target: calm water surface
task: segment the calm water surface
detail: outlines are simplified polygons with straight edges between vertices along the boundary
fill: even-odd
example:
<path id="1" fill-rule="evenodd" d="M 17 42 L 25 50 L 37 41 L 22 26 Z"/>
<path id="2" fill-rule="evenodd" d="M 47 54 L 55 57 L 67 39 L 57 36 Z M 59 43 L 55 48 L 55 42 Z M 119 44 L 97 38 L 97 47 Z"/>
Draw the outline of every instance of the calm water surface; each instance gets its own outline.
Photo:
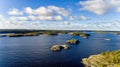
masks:
<path id="1" fill-rule="evenodd" d="M 29 37 L 9 37 L 11 38 L 5 37 L 0 37 L 0 67 L 84 67 L 81 63 L 81 59 L 89 56 L 92 55 L 100 53 L 104 51 L 108 51 L 116 50 L 120 49 L 120 36 L 113 34 L 106 34 L 90 33 L 91 34 L 90 38 L 86 39 L 78 36 L 71 36 L 67 34 L 63 34 L 55 36 L 48 36 L 44 35 Z M 71 39 L 71 38 L 75 38 L 81 41 L 80 42 L 78 45 L 70 45 L 73 47 L 69 50 L 63 50 L 60 52 L 52 52 L 50 49 L 51 46 L 57 44 L 65 44 L 66 40 Z M 111 39 L 110 41 L 104 40 L 105 38 L 109 38 Z"/>

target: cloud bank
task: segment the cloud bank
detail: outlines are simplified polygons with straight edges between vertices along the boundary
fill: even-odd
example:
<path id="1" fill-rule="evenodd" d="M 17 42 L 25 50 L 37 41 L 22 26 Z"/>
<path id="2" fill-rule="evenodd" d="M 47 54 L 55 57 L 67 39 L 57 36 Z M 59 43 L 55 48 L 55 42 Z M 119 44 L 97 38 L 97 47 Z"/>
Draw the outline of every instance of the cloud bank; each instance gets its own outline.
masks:
<path id="1" fill-rule="evenodd" d="M 81 14 L 82 13 L 78 14 L 74 12 L 78 12 L 77 11 L 66 9 L 65 8 L 51 5 L 49 6 L 41 6 L 37 8 L 26 7 L 21 10 L 16 8 L 9 9 L 8 13 L 7 11 L 8 17 L 6 17 L 2 15 L 0 15 L 0 29 L 22 29 L 51 29 L 51 30 L 53 29 L 58 30 L 56 29 L 69 30 L 119 30 L 120 28 L 120 22 L 114 21 L 106 21 L 110 23 L 101 23 L 104 22 L 99 19 L 97 21 L 93 21 L 94 19 L 90 18 L 94 16 L 89 15 L 88 15 L 83 12 L 82 16 Z M 82 5 L 82 8 L 79 9 L 87 11 L 86 10 L 94 13 L 98 15 L 100 15 L 100 17 L 104 17 L 102 15 L 106 14 L 108 11 L 114 9 L 114 11 L 119 12 L 120 12 L 120 2 L 117 0 L 89 0 L 85 1 L 80 1 L 79 4 Z M 96 16 L 95 19 L 99 17 L 97 16 Z M 86 23 L 89 21 L 90 21 L 90 23 Z M 81 12 L 83 11 L 79 11 Z M 72 13 L 73 11 L 74 13 Z"/>
<path id="2" fill-rule="evenodd" d="M 120 12 L 120 0 L 86 0 L 88 1 L 83 1 L 82 3 L 81 1 L 78 3 L 84 7 L 80 10 L 87 10 L 94 13 L 98 15 L 103 15 L 108 12 L 108 11 L 113 9 L 118 12 Z"/>
<path id="3" fill-rule="evenodd" d="M 59 21 L 63 20 L 64 17 L 68 17 L 70 14 L 71 13 L 67 10 L 63 8 L 55 6 L 48 6 L 46 7 L 42 6 L 36 9 L 32 9 L 31 7 L 27 7 L 21 11 L 16 8 L 12 9 L 11 8 L 8 12 L 9 15 L 13 15 L 9 18 L 16 20 L 20 20 L 18 21 L 23 20 L 21 21 L 28 20 L 35 20 L 33 21 L 38 20 L 48 20 L 55 21 Z M 24 16 L 25 13 L 26 16 Z"/>

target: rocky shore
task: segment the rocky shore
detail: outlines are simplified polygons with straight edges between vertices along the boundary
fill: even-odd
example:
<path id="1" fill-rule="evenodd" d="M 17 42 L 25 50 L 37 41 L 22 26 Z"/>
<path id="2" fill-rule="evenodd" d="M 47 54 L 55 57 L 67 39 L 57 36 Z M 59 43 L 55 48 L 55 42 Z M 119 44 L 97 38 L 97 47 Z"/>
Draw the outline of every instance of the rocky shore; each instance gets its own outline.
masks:
<path id="1" fill-rule="evenodd" d="M 92 55 L 88 58 L 84 58 L 83 57 L 82 62 L 85 66 L 86 67 L 120 67 L 120 51 L 113 51 L 111 52 L 107 51 L 109 52 L 104 52 L 100 54 L 96 55 Z"/>

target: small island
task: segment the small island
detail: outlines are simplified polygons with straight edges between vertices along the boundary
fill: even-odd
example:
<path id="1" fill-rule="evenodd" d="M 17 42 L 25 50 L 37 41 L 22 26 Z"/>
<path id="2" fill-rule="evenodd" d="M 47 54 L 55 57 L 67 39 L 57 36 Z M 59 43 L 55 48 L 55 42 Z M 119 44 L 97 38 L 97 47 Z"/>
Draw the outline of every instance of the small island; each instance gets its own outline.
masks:
<path id="1" fill-rule="evenodd" d="M 60 34 L 67 34 L 69 32 L 67 31 L 63 31 L 49 30 L 9 30 L 5 31 L 0 31 L 2 33 L 8 32 L 6 34 L 0 35 L 0 37 L 17 37 L 30 36 L 34 36 L 45 35 L 52 36 Z"/>
<path id="2" fill-rule="evenodd" d="M 58 33 L 56 32 L 45 32 L 43 33 L 49 36 L 58 35 Z"/>
<path id="3" fill-rule="evenodd" d="M 78 44 L 79 42 L 80 41 L 76 39 L 73 39 L 65 41 L 70 44 Z"/>
<path id="4" fill-rule="evenodd" d="M 68 50 L 66 49 L 72 48 L 68 45 L 53 45 L 51 48 L 52 51 L 61 51 L 63 49 Z"/>
<path id="5" fill-rule="evenodd" d="M 39 33 L 33 33 L 35 32 L 31 33 L 14 33 L 2 35 L 0 37 L 16 37 L 29 36 L 39 36 Z"/>
<path id="6" fill-rule="evenodd" d="M 7 33 L 3 35 L 0 35 L 0 37 L 17 37 L 30 36 L 35 36 L 44 35 L 53 36 L 61 34 L 69 34 L 73 36 L 80 36 L 84 38 L 88 38 L 90 35 L 90 34 L 80 31 L 78 31 L 74 32 L 76 31 L 62 30 L 4 30 L 0 31 L 0 33 Z"/>
<path id="7" fill-rule="evenodd" d="M 115 51 L 109 52 L 109 51 L 101 53 L 101 54 L 96 55 L 92 55 L 88 58 L 84 58 L 82 59 L 82 63 L 87 67 L 120 67 L 120 50 Z"/>
<path id="8" fill-rule="evenodd" d="M 90 35 L 91 34 L 80 32 L 71 32 L 70 34 L 73 36 L 80 36 L 84 38 L 88 38 Z"/>

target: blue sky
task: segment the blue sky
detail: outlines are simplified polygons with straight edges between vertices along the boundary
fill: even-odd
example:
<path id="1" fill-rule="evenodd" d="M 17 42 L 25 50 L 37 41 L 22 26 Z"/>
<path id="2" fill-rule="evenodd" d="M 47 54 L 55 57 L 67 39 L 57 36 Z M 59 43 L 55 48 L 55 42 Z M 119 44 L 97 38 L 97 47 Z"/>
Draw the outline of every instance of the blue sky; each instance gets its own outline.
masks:
<path id="1" fill-rule="evenodd" d="M 119 30 L 120 28 L 120 1 L 118 0 L 0 0 L 0 29 L 54 29 L 61 30 L 59 29 L 66 30 Z"/>

